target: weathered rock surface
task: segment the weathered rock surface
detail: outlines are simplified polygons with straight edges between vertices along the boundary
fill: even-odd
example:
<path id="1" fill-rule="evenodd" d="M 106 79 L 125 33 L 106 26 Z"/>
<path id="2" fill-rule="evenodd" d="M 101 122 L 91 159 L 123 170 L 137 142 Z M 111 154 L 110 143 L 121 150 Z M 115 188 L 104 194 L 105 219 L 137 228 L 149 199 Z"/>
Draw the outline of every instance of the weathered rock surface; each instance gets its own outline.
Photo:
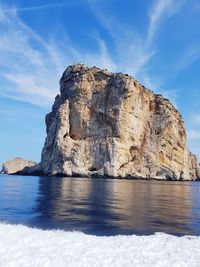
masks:
<path id="1" fill-rule="evenodd" d="M 38 164 L 35 162 L 23 159 L 24 158 L 17 157 L 12 160 L 7 161 L 3 164 L 2 171 L 0 172 L 7 174 L 14 174 L 18 173 L 25 174 L 32 174 L 40 169 L 38 169 Z"/>
<path id="2" fill-rule="evenodd" d="M 95 67 L 89 68 L 81 64 L 76 64 L 67 68 L 60 81 L 60 93 L 56 98 L 51 112 L 46 116 L 47 136 L 42 153 L 41 166 L 43 173 L 48 175 L 85 176 L 100 176 L 146 178 L 181 180 L 194 180 L 200 177 L 200 173 L 197 158 L 188 151 L 184 123 L 180 114 L 168 100 L 157 94 L 145 88 L 130 76 L 119 73 L 115 74 Z"/>

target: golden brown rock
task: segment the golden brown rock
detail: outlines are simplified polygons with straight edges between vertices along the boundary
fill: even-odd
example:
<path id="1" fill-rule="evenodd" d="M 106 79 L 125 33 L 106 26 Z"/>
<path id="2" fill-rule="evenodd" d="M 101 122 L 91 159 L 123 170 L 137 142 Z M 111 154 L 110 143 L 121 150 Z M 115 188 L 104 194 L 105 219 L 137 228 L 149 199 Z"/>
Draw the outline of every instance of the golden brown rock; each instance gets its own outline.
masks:
<path id="1" fill-rule="evenodd" d="M 187 149 L 185 128 L 181 115 L 169 101 L 145 88 L 130 76 L 119 73 L 115 74 L 95 67 L 89 68 L 82 64 L 76 64 L 67 68 L 60 81 L 60 94 L 56 98 L 51 112 L 46 116 L 47 136 L 42 153 L 41 167 L 44 174 L 73 176 L 77 175 L 84 176 L 100 176 L 146 178 L 181 180 L 196 180 L 200 175 L 197 160 Z"/>

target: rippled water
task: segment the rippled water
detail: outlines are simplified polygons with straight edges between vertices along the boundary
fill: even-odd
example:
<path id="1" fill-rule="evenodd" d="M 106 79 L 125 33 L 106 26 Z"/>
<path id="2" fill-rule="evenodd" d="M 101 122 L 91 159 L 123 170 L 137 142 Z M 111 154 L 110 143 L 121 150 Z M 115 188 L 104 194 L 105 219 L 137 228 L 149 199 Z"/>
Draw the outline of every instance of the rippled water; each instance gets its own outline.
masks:
<path id="1" fill-rule="evenodd" d="M 153 181 L 139 181 L 135 180 L 74 178 L 42 177 L 10 176 L 0 175 L 0 221 L 12 223 L 19 223 L 44 229 L 53 229 L 76 230 L 91 234 L 100 235 L 133 234 L 150 234 L 160 231 L 177 235 L 193 234 L 200 235 L 200 183 L 196 182 L 175 182 Z"/>

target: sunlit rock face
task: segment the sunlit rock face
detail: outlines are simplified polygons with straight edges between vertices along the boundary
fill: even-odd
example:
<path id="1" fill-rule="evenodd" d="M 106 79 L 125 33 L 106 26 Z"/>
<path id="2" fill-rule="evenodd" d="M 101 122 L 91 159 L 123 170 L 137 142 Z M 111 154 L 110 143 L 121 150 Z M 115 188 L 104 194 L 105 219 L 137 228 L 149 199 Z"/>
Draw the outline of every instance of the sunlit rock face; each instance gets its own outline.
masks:
<path id="1" fill-rule="evenodd" d="M 41 166 L 44 174 L 75 176 L 100 176 L 146 178 L 181 180 L 196 180 L 200 175 L 196 157 L 189 152 L 187 148 L 185 128 L 181 115 L 171 103 L 160 95 L 155 94 L 141 85 L 134 79 L 126 74 L 114 73 L 94 67 L 89 68 L 82 64 L 76 64 L 67 68 L 60 81 L 60 93 L 56 98 L 52 110 L 46 117 L 47 135 L 42 154 Z"/>

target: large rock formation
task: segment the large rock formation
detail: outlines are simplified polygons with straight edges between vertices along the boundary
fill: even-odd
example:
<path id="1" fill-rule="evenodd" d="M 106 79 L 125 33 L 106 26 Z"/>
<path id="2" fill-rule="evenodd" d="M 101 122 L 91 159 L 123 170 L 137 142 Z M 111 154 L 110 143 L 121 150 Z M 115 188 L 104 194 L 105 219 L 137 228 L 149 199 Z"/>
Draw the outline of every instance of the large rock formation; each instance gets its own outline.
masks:
<path id="1" fill-rule="evenodd" d="M 32 174 L 37 170 L 38 172 L 38 164 L 35 162 L 23 159 L 24 158 L 17 157 L 12 160 L 7 161 L 3 164 L 1 172 L 5 174 Z"/>
<path id="2" fill-rule="evenodd" d="M 200 176 L 199 167 L 196 157 L 189 152 L 187 148 L 185 127 L 181 115 L 171 103 L 160 95 L 156 94 L 142 86 L 134 79 L 128 75 L 120 73 L 115 74 L 95 67 L 89 68 L 82 64 L 76 64 L 67 68 L 60 81 L 60 93 L 56 98 L 52 110 L 46 117 L 47 135 L 42 154 L 41 167 L 44 174 L 52 175 L 81 176 L 99 176 L 122 177 L 147 178 L 182 180 L 195 180 Z"/>

